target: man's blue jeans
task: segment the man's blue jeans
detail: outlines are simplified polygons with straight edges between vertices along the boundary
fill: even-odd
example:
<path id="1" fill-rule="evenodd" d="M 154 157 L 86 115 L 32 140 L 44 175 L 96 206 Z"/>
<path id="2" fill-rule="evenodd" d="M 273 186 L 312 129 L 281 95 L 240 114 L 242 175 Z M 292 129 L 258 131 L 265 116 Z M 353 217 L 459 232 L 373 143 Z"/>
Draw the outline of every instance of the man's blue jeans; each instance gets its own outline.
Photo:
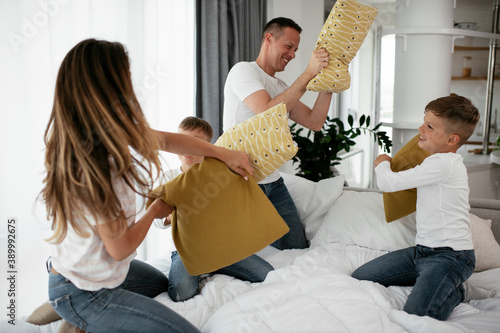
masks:
<path id="1" fill-rule="evenodd" d="M 168 286 L 168 279 L 163 273 L 151 266 L 138 260 L 133 260 L 130 265 L 129 272 L 124 282 L 119 287 L 112 289 L 102 289 L 96 292 L 81 290 L 63 276 L 59 274 L 49 274 L 49 300 L 56 311 L 62 318 L 81 329 L 91 332 L 183 332 L 200 332 L 185 319 L 175 312 L 151 298 L 167 290 Z"/>
<path id="2" fill-rule="evenodd" d="M 367 280 L 379 283 L 385 286 L 414 286 L 403 309 L 408 313 L 423 316 L 427 315 L 439 320 L 446 320 L 456 306 L 464 300 L 465 294 L 462 284 L 472 275 L 475 267 L 475 257 L 474 250 L 456 251 L 448 247 L 433 248 L 417 245 L 417 246 L 392 252 L 381 256 L 363 265 L 353 272 L 352 277 L 361 280 Z"/>
<path id="3" fill-rule="evenodd" d="M 200 276 L 191 276 L 187 271 L 177 251 L 174 251 L 171 256 L 172 262 L 169 274 L 169 283 L 168 292 L 171 299 L 177 302 L 189 299 L 196 295 L 198 291 Z M 239 279 L 254 282 L 263 282 L 268 273 L 274 269 L 267 261 L 254 254 L 236 263 L 216 271 L 214 274 L 223 274 L 235 277 Z"/>
<path id="4" fill-rule="evenodd" d="M 291 197 L 282 177 L 280 177 L 277 181 L 267 184 L 258 184 L 261 188 L 288 226 L 290 231 L 278 240 L 271 244 L 274 247 L 281 250 L 288 249 L 303 249 L 308 247 L 308 243 L 305 234 L 297 209 Z"/>

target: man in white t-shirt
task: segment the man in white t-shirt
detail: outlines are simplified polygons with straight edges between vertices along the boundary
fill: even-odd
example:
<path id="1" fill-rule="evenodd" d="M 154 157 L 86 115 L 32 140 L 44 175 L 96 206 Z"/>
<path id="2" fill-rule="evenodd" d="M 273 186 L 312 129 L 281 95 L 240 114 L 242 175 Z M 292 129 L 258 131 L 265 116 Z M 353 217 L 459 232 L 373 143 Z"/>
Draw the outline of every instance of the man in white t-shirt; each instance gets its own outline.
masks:
<path id="1" fill-rule="evenodd" d="M 294 59 L 300 42 L 300 33 L 302 29 L 291 19 L 280 17 L 269 21 L 264 29 L 261 45 L 261 50 L 255 62 L 240 62 L 231 69 L 226 80 L 224 91 L 224 109 L 223 124 L 224 130 L 269 109 L 283 101 L 286 105 L 290 119 L 309 129 L 320 130 L 325 122 L 330 104 L 332 94 L 320 92 L 312 109 L 302 103 L 300 99 L 306 91 L 306 86 L 322 69 L 328 65 L 328 55 L 325 49 L 319 49 L 312 52 L 311 59 L 304 73 L 289 87 L 281 80 L 275 77 L 275 73 L 283 71 L 289 62 Z M 291 230 L 284 236 L 272 245 L 280 249 L 304 248 L 308 246 L 297 210 L 283 180 L 278 171 L 259 183 L 259 184 Z"/>

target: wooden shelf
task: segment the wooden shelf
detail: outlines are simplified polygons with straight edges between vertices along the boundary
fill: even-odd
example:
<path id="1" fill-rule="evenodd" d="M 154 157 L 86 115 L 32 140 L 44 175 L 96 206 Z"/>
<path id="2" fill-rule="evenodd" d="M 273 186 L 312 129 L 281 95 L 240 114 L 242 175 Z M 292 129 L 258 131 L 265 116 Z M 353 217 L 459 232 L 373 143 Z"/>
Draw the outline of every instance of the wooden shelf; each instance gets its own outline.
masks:
<path id="1" fill-rule="evenodd" d="M 487 46 L 482 47 L 478 46 L 461 46 L 455 45 L 454 48 L 455 51 L 485 51 L 489 50 L 489 47 Z M 498 47 L 497 45 L 497 50 L 500 49 L 499 45 Z"/>
<path id="2" fill-rule="evenodd" d="M 487 79 L 487 77 L 472 77 L 474 76 L 468 77 L 455 77 L 457 76 L 453 77 L 452 76 L 451 80 L 472 80 L 470 81 L 478 80 L 482 80 L 486 81 Z M 493 79 L 497 80 L 500 80 L 500 77 L 496 77 Z"/>

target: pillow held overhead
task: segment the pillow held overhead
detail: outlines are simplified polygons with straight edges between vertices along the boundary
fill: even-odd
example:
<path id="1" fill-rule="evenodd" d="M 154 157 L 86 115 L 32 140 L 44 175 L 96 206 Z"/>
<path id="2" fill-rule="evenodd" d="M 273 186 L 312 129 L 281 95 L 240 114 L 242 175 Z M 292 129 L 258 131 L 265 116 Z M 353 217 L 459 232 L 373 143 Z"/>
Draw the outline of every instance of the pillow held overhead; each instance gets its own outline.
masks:
<path id="1" fill-rule="evenodd" d="M 414 189 L 410 189 L 389 193 L 383 192 L 383 198 L 386 221 L 391 222 L 410 214 L 416 211 L 417 192 L 415 187 Z M 418 146 L 420 135 L 418 134 L 400 149 L 393 157 L 391 163 L 391 171 L 396 172 L 403 171 L 414 167 L 421 164 L 427 156 L 431 154 Z"/>
<path id="2" fill-rule="evenodd" d="M 257 252 L 281 237 L 289 231 L 288 227 L 256 182 L 251 176 L 246 182 L 240 175 L 233 172 L 221 161 L 211 158 L 205 158 L 201 163 L 193 166 L 184 173 L 154 190 L 151 195 L 160 197 L 163 201 L 175 208 L 172 214 L 172 221 L 171 225 L 172 237 L 178 252 L 189 274 L 194 275 L 210 273 L 239 261 Z M 147 207 L 151 204 L 153 200 L 148 200 Z"/>
<path id="3" fill-rule="evenodd" d="M 295 156 L 298 149 L 293 140 L 288 123 L 288 119 L 286 107 L 284 103 L 280 103 L 272 108 L 230 128 L 223 133 L 216 142 L 215 145 L 227 148 L 227 149 L 245 151 L 249 156 L 254 172 L 254 179 L 258 182 L 270 175 Z"/>
<path id="4" fill-rule="evenodd" d="M 308 83 L 307 90 L 318 92 L 334 92 L 338 93 L 347 90 L 350 86 L 350 75 L 348 69 L 349 64 L 354 57 L 361 46 L 374 20 L 378 10 L 375 8 L 361 4 L 355 0 L 338 0 L 333 7 L 319 35 L 316 45 L 316 49 L 321 48 L 326 49 L 329 55 L 329 64 L 314 78 Z"/>

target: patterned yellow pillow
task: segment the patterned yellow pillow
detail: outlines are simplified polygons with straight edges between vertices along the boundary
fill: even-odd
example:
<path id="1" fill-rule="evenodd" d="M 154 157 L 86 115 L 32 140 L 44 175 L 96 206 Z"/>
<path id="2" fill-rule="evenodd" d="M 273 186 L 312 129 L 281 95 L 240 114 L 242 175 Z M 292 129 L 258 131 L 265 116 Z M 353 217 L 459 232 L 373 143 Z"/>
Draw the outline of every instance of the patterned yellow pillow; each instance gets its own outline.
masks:
<path id="1" fill-rule="evenodd" d="M 224 132 L 222 136 L 216 141 L 215 145 L 224 147 L 228 149 L 244 151 L 249 155 L 254 171 L 254 179 L 258 182 L 264 179 L 290 160 L 297 153 L 298 149 L 293 140 L 289 129 L 287 112 L 285 104 L 281 103 L 241 123 L 236 125 Z"/>
<path id="2" fill-rule="evenodd" d="M 338 93 L 348 89 L 350 86 L 350 75 L 348 69 L 349 64 L 354 57 L 361 46 L 374 20 L 378 10 L 372 7 L 360 4 L 355 0 L 338 0 L 332 9 L 321 31 L 315 49 L 322 48 L 326 49 L 329 55 L 329 64 L 313 79 L 308 84 L 307 89 L 311 91 L 322 92 L 334 92 Z"/>
<path id="3" fill-rule="evenodd" d="M 383 192 L 383 198 L 386 221 L 389 222 L 395 221 L 416 211 L 417 192 L 416 188 L 393 192 Z M 414 167 L 421 164 L 430 154 L 429 152 L 424 150 L 418 146 L 420 135 L 418 134 L 402 147 L 393 157 L 391 163 L 391 171 L 396 172 L 403 171 Z"/>
<path id="4" fill-rule="evenodd" d="M 252 177 L 246 181 L 239 175 L 233 172 L 221 161 L 211 158 L 205 158 L 202 162 L 193 166 L 179 176 L 155 189 L 151 194 L 152 197 L 159 197 L 168 204 L 175 207 L 172 217 L 171 232 L 177 250 L 189 274 L 194 275 L 210 273 L 239 261 L 251 255 L 280 238 L 290 230 L 267 197 Z M 147 208 L 152 203 L 153 199 L 148 199 Z"/>

